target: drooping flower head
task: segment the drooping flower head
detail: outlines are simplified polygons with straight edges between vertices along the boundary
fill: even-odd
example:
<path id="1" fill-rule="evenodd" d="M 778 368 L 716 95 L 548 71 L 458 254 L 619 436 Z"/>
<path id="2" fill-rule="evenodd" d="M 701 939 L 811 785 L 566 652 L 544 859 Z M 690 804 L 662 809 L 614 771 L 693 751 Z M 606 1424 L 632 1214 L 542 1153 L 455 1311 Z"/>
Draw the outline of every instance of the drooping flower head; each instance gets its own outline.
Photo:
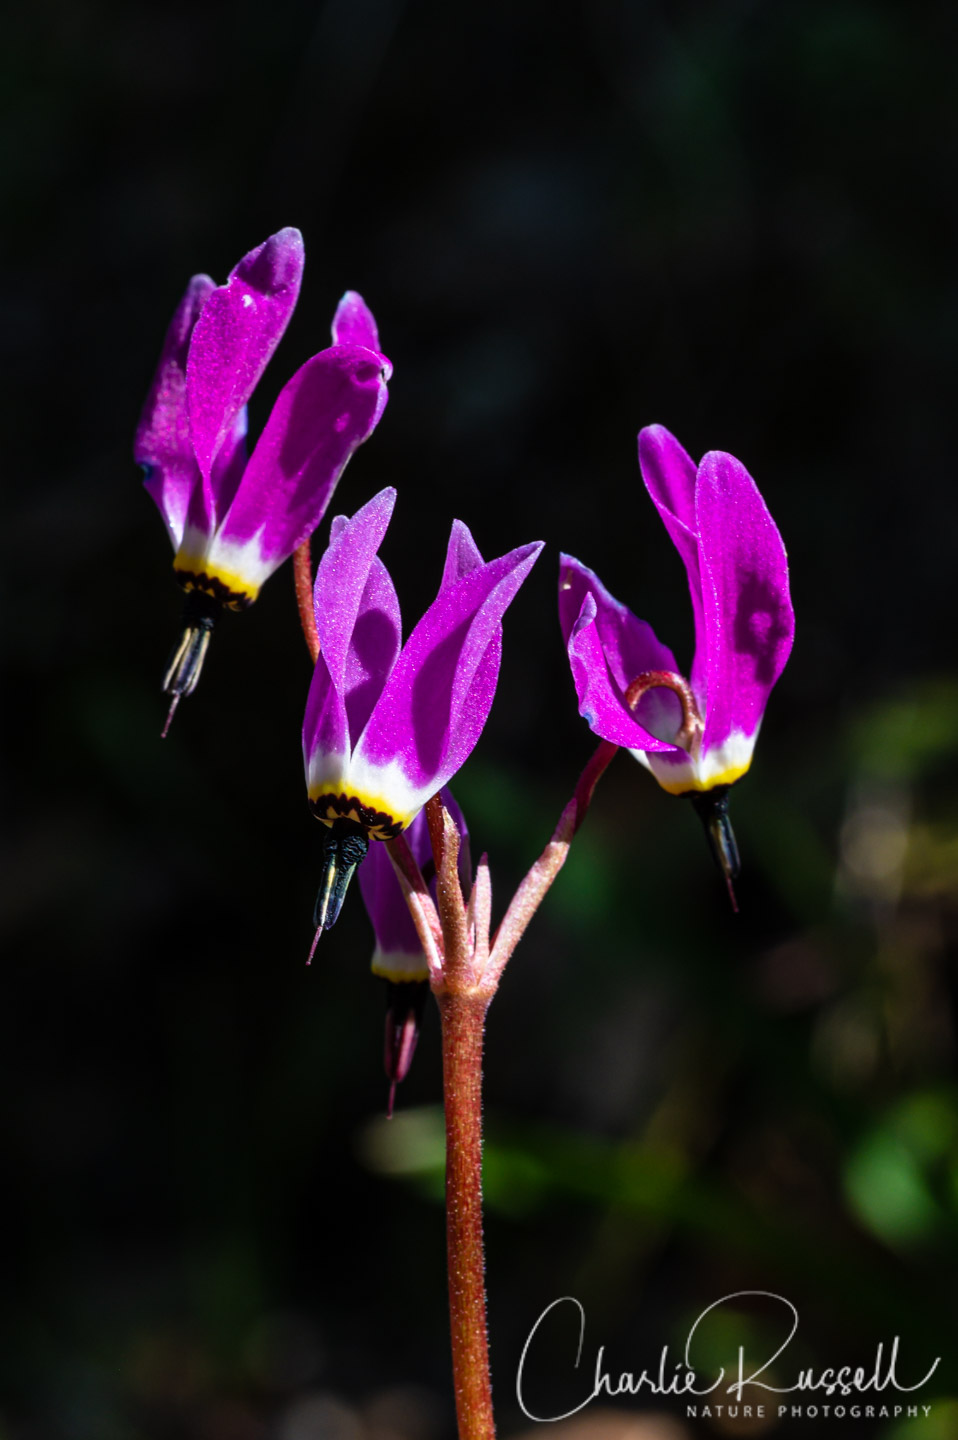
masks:
<path id="1" fill-rule="evenodd" d="M 163 684 L 175 703 L 195 687 L 213 624 L 223 607 L 242 610 L 255 600 L 264 581 L 318 526 L 349 456 L 373 430 L 386 404 L 390 363 L 380 352 L 375 321 L 359 295 L 348 291 L 341 301 L 332 325 L 333 346 L 309 359 L 283 388 L 251 455 L 247 458 L 247 403 L 287 326 L 298 297 L 303 267 L 303 242 L 298 229 L 284 229 L 244 256 L 220 288 L 206 275 L 194 276 L 173 318 L 136 435 L 134 456 L 145 472 L 145 485 L 164 517 L 174 549 L 174 571 L 188 595 L 184 634 Z"/>
<path id="2" fill-rule="evenodd" d="M 396 1086 L 407 1076 L 415 1051 L 424 1005 L 429 988 L 427 959 L 385 845 L 373 845 L 359 871 L 359 888 L 376 937 L 370 968 L 386 985 L 386 1015 L 384 1045 L 384 1067 L 391 1086 L 387 1111 L 391 1113 Z M 410 851 L 435 897 L 435 868 L 425 811 L 420 811 L 406 831 Z M 460 834 L 458 865 L 460 880 L 464 888 L 471 886 L 468 832 L 462 812 L 448 789 L 440 791 L 442 803 Z"/>
<path id="3" fill-rule="evenodd" d="M 695 627 L 695 652 L 688 680 L 682 676 L 671 651 L 657 639 L 651 627 L 611 596 L 596 575 L 571 556 L 561 556 L 559 596 L 560 619 L 582 714 L 596 735 L 629 749 L 669 793 L 691 797 L 702 815 L 726 875 L 738 867 L 726 811 L 728 787 L 746 773 L 769 695 L 790 654 L 794 631 L 785 547 L 753 479 L 737 459 L 720 451 L 707 453 L 698 467 L 668 430 L 652 425 L 639 434 L 639 460 L 644 483 L 687 569 Z"/>
<path id="4" fill-rule="evenodd" d="M 313 601 L 321 649 L 308 696 L 303 729 L 303 748 L 310 808 L 328 829 L 324 851 L 324 877 L 316 912 L 317 930 L 331 926 L 338 914 L 349 877 L 373 839 L 386 840 L 409 826 L 426 801 L 451 779 L 473 750 L 491 709 L 500 663 L 502 618 L 543 546 L 533 542 L 485 564 L 466 526 L 454 521 L 438 594 L 403 645 L 399 604 L 391 578 L 377 554 L 394 508 L 395 490 L 383 490 L 350 519 L 339 517 L 332 524 L 331 542 L 317 569 Z"/>

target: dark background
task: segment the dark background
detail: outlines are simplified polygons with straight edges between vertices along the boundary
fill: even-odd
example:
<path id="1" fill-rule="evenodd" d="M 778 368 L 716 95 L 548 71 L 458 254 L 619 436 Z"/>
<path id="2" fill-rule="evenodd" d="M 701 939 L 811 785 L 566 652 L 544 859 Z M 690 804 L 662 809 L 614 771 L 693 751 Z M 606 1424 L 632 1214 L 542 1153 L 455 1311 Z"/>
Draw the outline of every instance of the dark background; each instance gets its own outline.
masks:
<path id="1" fill-rule="evenodd" d="M 936 1407 L 920 1427 L 811 1421 L 765 1434 L 958 1435 L 954 1282 L 958 1229 L 958 1116 L 954 1107 L 956 883 L 953 402 L 957 321 L 955 9 L 870 3 L 492 3 L 467 9 L 429 0 L 187 6 L 62 0 L 10 12 L 3 41 L 5 260 L 2 272 L 5 704 L 2 1086 L 5 1227 L 2 1440 L 445 1440 L 451 1432 L 440 1193 L 438 1024 L 432 1010 L 392 1128 L 382 1120 L 381 987 L 366 970 L 372 939 L 357 893 L 306 971 L 319 835 L 305 808 L 298 733 L 309 675 L 287 569 L 217 635 L 203 684 L 161 744 L 159 680 L 180 610 L 163 529 L 129 459 L 132 434 L 168 319 L 191 272 L 223 278 L 242 253 L 285 224 L 304 230 L 308 263 L 300 307 L 251 407 L 255 434 L 282 383 L 325 339 L 341 290 L 358 287 L 374 309 L 395 373 L 385 420 L 345 476 L 334 506 L 351 512 L 388 482 L 401 493 L 384 552 L 411 620 L 435 591 L 451 517 L 464 518 L 487 557 L 537 537 L 549 546 L 507 617 L 501 686 L 487 731 L 456 785 L 478 851 L 489 849 L 499 909 L 546 839 L 592 744 L 577 711 L 554 612 L 557 551 L 578 554 L 689 663 L 692 625 L 683 572 L 637 476 L 635 431 L 657 420 L 692 451 L 731 450 L 757 479 L 790 549 L 798 641 L 733 809 L 745 862 L 740 917 L 730 915 L 693 814 L 620 755 L 554 891 L 516 955 L 490 1014 L 487 1073 L 488 1272 L 495 1389 L 505 1435 L 521 1430 L 513 1380 L 524 1337 L 549 1301 L 571 1292 L 587 1307 L 586 1367 L 602 1342 L 615 1369 L 642 1370 L 712 1301 L 742 1289 L 780 1292 L 799 1307 L 803 1328 L 780 1369 L 873 1362 L 875 1344 L 901 1334 L 903 1384 L 946 1357 L 918 1398 Z M 652 1440 L 747 1432 L 685 1423 L 681 1402 L 644 1399 L 617 1418 L 586 1410 L 581 1435 Z M 556 1323 L 529 1384 L 541 1414 L 581 1399 L 571 1367 L 572 1331 Z M 716 1364 L 747 1335 L 757 1359 L 781 1327 L 771 1303 L 746 1300 L 702 1342 Z"/>

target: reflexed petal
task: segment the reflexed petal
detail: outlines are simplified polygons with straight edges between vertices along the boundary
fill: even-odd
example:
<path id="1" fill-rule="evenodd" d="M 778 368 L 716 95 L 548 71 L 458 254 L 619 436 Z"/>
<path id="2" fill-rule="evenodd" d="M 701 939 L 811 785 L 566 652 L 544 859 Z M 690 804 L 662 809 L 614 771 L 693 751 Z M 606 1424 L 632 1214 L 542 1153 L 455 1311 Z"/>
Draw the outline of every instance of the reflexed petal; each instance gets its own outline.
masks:
<path id="1" fill-rule="evenodd" d="M 706 650 L 695 499 L 697 469 L 691 457 L 664 426 L 644 427 L 638 438 L 640 468 L 647 489 L 686 567 L 695 623 L 695 651 L 690 678 L 693 689 L 704 711 L 706 700 Z"/>
<path id="2" fill-rule="evenodd" d="M 210 507 L 218 520 L 223 515 L 216 490 L 213 463 L 223 443 L 232 432 L 237 415 L 246 404 L 286 328 L 298 297 L 303 265 L 303 242 L 299 231 L 287 227 L 247 254 L 236 266 L 225 285 L 212 291 L 194 332 L 187 365 L 187 389 L 193 449 L 205 480 Z"/>
<path id="3" fill-rule="evenodd" d="M 623 604 L 614 598 L 596 574 L 572 556 L 562 554 L 560 559 L 559 608 L 563 636 L 568 644 L 573 626 L 579 617 L 585 595 L 593 594 L 596 604 L 596 626 L 613 681 L 624 703 L 624 692 L 632 681 L 645 671 L 656 670 L 677 671 L 677 665 L 671 650 L 659 641 L 650 625 L 637 617 Z"/>
<path id="4" fill-rule="evenodd" d="M 244 543 L 256 538 L 265 574 L 271 573 L 319 525 L 341 473 L 355 448 L 371 434 L 386 404 L 387 392 L 383 375 L 384 359 L 365 348 L 333 347 L 308 360 L 282 390 L 251 457 L 234 500 L 219 532 L 229 542 Z"/>
<path id="5" fill-rule="evenodd" d="M 674 436 L 664 426 L 654 425 L 642 428 L 638 437 L 640 466 L 646 486 L 652 499 L 667 525 L 669 519 L 677 520 L 688 532 L 696 533 L 695 490 L 697 468 L 695 463 Z"/>
<path id="6" fill-rule="evenodd" d="M 308 694 L 302 733 L 304 760 L 308 791 L 318 793 L 323 790 L 327 779 L 338 782 L 348 764 L 349 750 L 349 736 L 344 697 L 333 683 L 321 651 L 317 661 Z"/>
<path id="7" fill-rule="evenodd" d="M 634 715 L 626 705 L 625 693 L 630 683 L 647 670 L 677 671 L 673 653 L 658 641 L 651 627 L 613 597 L 593 572 L 569 555 L 560 556 L 559 604 L 560 623 L 567 648 L 581 713 L 597 736 L 633 749 L 664 750 L 672 747 L 656 738 L 647 726 L 663 734 L 674 733 L 681 723 L 681 706 L 673 693 L 658 688 L 643 696 Z"/>
<path id="8" fill-rule="evenodd" d="M 709 452 L 700 465 L 696 497 L 701 553 L 706 640 L 708 704 L 702 752 L 721 747 L 732 733 L 754 738 L 771 690 L 790 654 L 794 632 L 794 615 L 789 594 L 787 558 L 782 539 L 752 478 L 737 459 L 721 452 Z"/>
<path id="9" fill-rule="evenodd" d="M 455 669 L 449 713 L 451 732 L 450 750 L 446 757 L 441 784 L 462 765 L 474 747 L 485 724 L 494 696 L 498 676 L 502 643 L 502 617 L 544 547 L 544 542 L 534 542 L 512 552 L 501 560 L 504 572 L 476 613 Z M 432 676 L 421 672 L 417 683 L 428 706 L 432 689 L 444 668 L 437 649 L 432 649 L 428 668 L 434 667 Z M 489 566 L 472 569 L 449 595 L 450 609 L 462 611 L 462 602 L 456 592 L 485 570 L 492 572 L 494 563 Z M 422 756 L 428 756 L 428 740 L 419 746 Z M 435 725 L 435 716 L 429 713 L 430 724 Z M 439 699 L 442 693 L 441 685 L 435 698 Z"/>
<path id="10" fill-rule="evenodd" d="M 354 753 L 371 767 L 385 767 L 396 759 L 420 805 L 462 765 L 476 743 L 491 709 L 498 669 L 499 628 L 503 616 L 543 546 L 534 542 L 476 569 L 439 593 L 409 638 Z"/>
<path id="11" fill-rule="evenodd" d="M 247 438 L 248 430 L 248 409 L 244 405 L 236 416 L 231 431 L 224 440 L 213 463 L 212 485 L 216 498 L 217 513 L 221 516 L 226 512 L 237 490 L 248 460 Z"/>
<path id="12" fill-rule="evenodd" d="M 468 527 L 457 518 L 452 525 L 439 594 L 484 563 L 480 552 Z M 501 660 L 502 632 L 501 625 L 488 648 L 482 662 L 481 673 L 477 673 L 475 684 L 480 690 L 490 683 L 494 691 Z"/>
<path id="13" fill-rule="evenodd" d="M 145 487 L 162 513 L 168 527 L 175 551 L 182 540 L 191 493 L 200 486 L 200 477 L 190 437 L 186 387 L 186 365 L 191 336 L 204 305 L 216 286 L 209 276 L 198 275 L 193 277 L 174 315 L 166 335 L 160 359 L 137 429 L 134 445 L 134 458 L 146 471 Z"/>
<path id="14" fill-rule="evenodd" d="M 351 518 L 337 526 L 335 536 L 320 560 L 314 585 L 313 602 L 321 648 L 332 682 L 342 694 L 347 689 L 347 667 L 358 617 L 362 610 L 376 554 L 386 532 L 396 500 L 396 490 L 390 487 L 380 492 Z M 374 582 L 369 602 L 374 603 L 373 593 L 378 593 L 391 629 L 399 630 L 399 609 L 392 583 L 387 575 L 385 583 L 380 579 Z"/>
<path id="15" fill-rule="evenodd" d="M 347 655 L 344 689 L 350 736 L 358 736 L 364 728 L 400 653 L 401 643 L 401 620 L 398 598 L 391 578 L 384 564 L 377 556 L 373 560 L 358 611 Z"/>
<path id="16" fill-rule="evenodd" d="M 338 346 L 363 346 L 376 352 L 380 351 L 380 345 L 377 326 L 372 314 L 359 292 L 347 291 L 340 300 L 331 326 L 333 345 Z"/>
<path id="17" fill-rule="evenodd" d="M 440 589 L 440 593 L 452 584 L 483 564 L 482 557 L 468 528 L 462 521 L 454 520 L 451 531 Z"/>

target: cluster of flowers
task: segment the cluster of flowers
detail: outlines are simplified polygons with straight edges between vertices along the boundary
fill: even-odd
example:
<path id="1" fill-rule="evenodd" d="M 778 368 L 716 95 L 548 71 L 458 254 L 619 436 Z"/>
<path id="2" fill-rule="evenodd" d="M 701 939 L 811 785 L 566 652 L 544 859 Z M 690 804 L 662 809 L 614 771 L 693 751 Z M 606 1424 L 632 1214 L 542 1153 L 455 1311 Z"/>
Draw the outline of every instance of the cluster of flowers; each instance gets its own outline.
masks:
<path id="1" fill-rule="evenodd" d="M 323 877 L 315 915 L 316 937 L 337 919 L 349 878 L 361 860 L 360 886 L 376 933 L 373 970 L 412 999 L 392 1004 L 387 1032 L 387 1070 L 405 1073 L 415 1037 L 415 1013 L 427 974 L 423 950 L 383 845 L 406 830 L 415 858 L 424 865 L 430 849 L 422 808 L 460 769 L 478 741 L 492 705 L 500 663 L 503 617 L 543 547 L 533 542 L 485 563 L 466 525 L 454 520 L 438 594 L 404 642 L 396 589 L 378 554 L 397 496 L 386 488 L 350 518 L 336 517 L 315 577 L 313 600 L 319 648 L 302 730 L 309 806 L 325 828 Z M 172 537 L 176 577 L 187 593 L 182 634 L 163 681 L 170 713 L 195 686 L 220 612 L 251 605 L 264 582 L 319 526 L 349 455 L 373 432 L 385 408 L 391 364 L 381 352 L 374 318 L 359 294 L 346 292 L 332 322 L 333 345 L 308 360 L 284 387 L 248 459 L 246 405 L 287 325 L 299 294 L 304 250 L 298 230 L 284 229 L 244 257 L 221 287 L 204 275 L 194 277 L 174 316 L 136 435 L 135 456 Z M 729 787 L 747 771 L 766 703 L 791 649 L 794 626 L 784 545 L 754 482 L 734 456 L 712 451 L 697 466 L 669 432 L 655 425 L 639 434 L 639 465 L 647 489 L 686 567 L 694 615 L 696 653 L 687 679 L 651 628 L 611 595 L 596 574 L 571 556 L 560 557 L 559 616 L 581 714 L 597 736 L 632 753 L 669 793 L 694 800 L 730 887 L 739 863 L 726 811 Z M 464 836 L 465 824 L 447 793 L 446 803 Z"/>

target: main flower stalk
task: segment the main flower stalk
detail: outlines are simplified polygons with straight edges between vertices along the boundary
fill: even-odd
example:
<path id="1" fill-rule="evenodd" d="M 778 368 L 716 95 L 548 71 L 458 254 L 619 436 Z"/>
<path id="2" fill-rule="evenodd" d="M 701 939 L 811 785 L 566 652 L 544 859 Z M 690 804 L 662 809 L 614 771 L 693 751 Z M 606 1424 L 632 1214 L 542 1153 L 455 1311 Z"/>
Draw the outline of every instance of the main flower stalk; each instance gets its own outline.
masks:
<path id="1" fill-rule="evenodd" d="M 436 795 L 426 805 L 437 875 L 436 905 L 403 834 L 386 843 L 422 944 L 441 1019 L 446 1149 L 447 1261 L 453 1370 L 460 1440 L 492 1440 L 495 1435 L 488 1352 L 482 1219 L 482 1057 L 486 1014 L 508 959 L 565 862 L 572 839 L 587 812 L 595 787 L 619 747 L 603 740 L 585 768 L 547 846 L 519 886 L 490 944 L 491 888 L 486 855 L 482 856 L 467 904 L 460 885 L 458 865 L 458 831 Z"/>
<path id="2" fill-rule="evenodd" d="M 548 844 L 515 893 L 494 936 L 490 940 L 491 886 L 487 856 L 482 856 L 467 899 L 460 874 L 460 830 L 437 792 L 424 805 L 436 874 L 435 901 L 404 831 L 371 843 L 385 845 L 413 921 L 441 1019 L 446 1150 L 446 1230 L 452 1361 L 459 1440 L 495 1440 L 487 1333 L 482 1216 L 482 1062 L 486 1013 L 508 960 L 565 861 L 572 838 L 585 816 L 597 782 L 619 747 L 603 739 L 584 770 Z M 304 636 L 314 662 L 325 649 L 318 634 L 318 610 L 309 604 L 309 548 L 303 545 L 295 556 L 296 589 Z M 463 554 L 463 541 L 454 529 L 450 555 Z M 467 549 L 465 572 L 476 569 Z"/>
<path id="3" fill-rule="evenodd" d="M 446 1232 L 452 1360 L 460 1440 L 491 1440 L 495 1435 L 487 1338 L 481 1186 L 482 1150 L 481 1103 L 484 1030 L 488 999 L 480 994 L 449 990 L 437 996 L 441 1020 L 446 1147 Z"/>

